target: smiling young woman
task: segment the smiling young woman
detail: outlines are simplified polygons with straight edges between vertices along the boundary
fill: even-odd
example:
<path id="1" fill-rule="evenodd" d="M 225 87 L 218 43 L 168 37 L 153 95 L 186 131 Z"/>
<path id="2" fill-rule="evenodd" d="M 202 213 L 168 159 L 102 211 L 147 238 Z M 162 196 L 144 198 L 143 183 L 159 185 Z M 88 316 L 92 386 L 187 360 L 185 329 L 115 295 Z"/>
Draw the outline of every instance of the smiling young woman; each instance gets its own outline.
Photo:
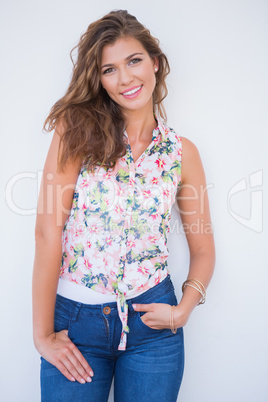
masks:
<path id="1" fill-rule="evenodd" d="M 152 59 L 139 41 L 133 38 L 127 37 L 119 38 L 113 45 L 107 45 L 103 48 L 101 62 L 101 82 L 103 87 L 111 98 L 119 105 L 125 118 L 130 113 L 137 116 L 142 112 L 152 116 L 153 104 L 152 96 L 156 83 L 156 79 L 155 74 L 158 69 L 158 62 L 157 58 Z"/>
<path id="2" fill-rule="evenodd" d="M 33 327 L 34 343 L 41 356 L 41 369 L 40 373 L 42 401 L 107 401 L 114 377 L 114 401 L 119 402 L 146 401 L 176 401 L 184 372 L 184 328 L 195 306 L 205 301 L 206 289 L 212 276 L 215 262 L 213 231 L 194 230 L 186 233 L 190 254 L 189 276 L 183 285 L 183 296 L 178 304 L 167 263 L 169 253 L 167 245 L 172 205 L 177 202 L 180 209 L 182 223 L 191 227 L 199 222 L 204 226 L 211 225 L 204 170 L 198 151 L 194 144 L 168 126 L 163 101 L 167 94 L 165 79 L 170 70 L 168 61 L 158 42 L 142 24 L 125 10 L 113 11 L 89 25 L 78 44 L 78 56 L 74 66 L 71 82 L 64 97 L 55 103 L 44 125 L 47 131 L 55 130 L 45 164 L 39 196 L 36 223 L 36 248 L 33 275 Z"/>

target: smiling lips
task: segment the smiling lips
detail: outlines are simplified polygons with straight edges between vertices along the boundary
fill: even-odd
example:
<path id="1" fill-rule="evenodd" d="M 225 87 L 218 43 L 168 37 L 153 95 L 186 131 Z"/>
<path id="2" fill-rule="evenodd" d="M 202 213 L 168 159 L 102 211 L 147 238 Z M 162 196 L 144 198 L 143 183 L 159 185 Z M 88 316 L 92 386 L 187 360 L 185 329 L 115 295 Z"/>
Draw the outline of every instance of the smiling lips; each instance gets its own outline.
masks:
<path id="1" fill-rule="evenodd" d="M 132 88 L 126 91 L 121 93 L 125 98 L 134 98 L 138 96 L 141 91 L 142 87 L 142 85 L 141 85 L 137 87 L 132 87 Z"/>

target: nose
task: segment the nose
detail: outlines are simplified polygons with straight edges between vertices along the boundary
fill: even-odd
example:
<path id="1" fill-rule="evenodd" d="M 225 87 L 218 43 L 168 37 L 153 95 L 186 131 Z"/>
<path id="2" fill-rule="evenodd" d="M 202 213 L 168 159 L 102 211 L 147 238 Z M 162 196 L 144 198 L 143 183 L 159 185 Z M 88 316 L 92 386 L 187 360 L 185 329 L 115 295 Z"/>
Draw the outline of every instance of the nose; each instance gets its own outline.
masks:
<path id="1" fill-rule="evenodd" d="M 128 85 L 133 79 L 132 74 L 129 69 L 125 68 L 122 68 L 119 72 L 119 81 L 120 85 L 125 86 L 123 85 Z"/>

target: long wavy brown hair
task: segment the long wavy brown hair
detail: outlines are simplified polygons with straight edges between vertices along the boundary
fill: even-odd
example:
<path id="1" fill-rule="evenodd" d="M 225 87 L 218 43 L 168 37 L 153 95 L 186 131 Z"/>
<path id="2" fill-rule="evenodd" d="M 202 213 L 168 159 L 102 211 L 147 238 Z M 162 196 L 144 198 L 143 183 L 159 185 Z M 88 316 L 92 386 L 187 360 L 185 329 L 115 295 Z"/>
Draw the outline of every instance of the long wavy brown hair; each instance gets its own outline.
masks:
<path id="1" fill-rule="evenodd" d="M 96 165 L 108 168 L 114 167 L 117 160 L 126 154 L 126 145 L 123 138 L 125 123 L 119 105 L 112 100 L 102 86 L 100 79 L 101 56 L 103 47 L 108 44 L 114 44 L 117 39 L 124 37 L 133 37 L 141 43 L 151 58 L 157 57 L 159 61 L 159 66 L 156 76 L 156 84 L 153 94 L 153 107 L 155 112 L 157 107 L 157 111 L 164 120 L 166 120 L 166 113 L 162 103 L 168 92 L 165 79 L 171 70 L 166 56 L 159 47 L 159 40 L 151 35 L 150 31 L 141 24 L 136 18 L 125 10 L 114 10 L 89 25 L 88 29 L 81 37 L 78 44 L 71 50 L 70 55 L 73 65 L 73 69 L 71 81 L 65 95 L 54 104 L 42 128 L 47 132 L 54 130 L 60 121 L 64 129 L 59 142 L 62 147 L 61 157 L 58 156 L 58 170 L 62 172 L 67 161 L 81 159 L 81 167 L 84 163 L 92 172 Z M 75 63 L 72 55 L 76 48 L 78 52 Z"/>

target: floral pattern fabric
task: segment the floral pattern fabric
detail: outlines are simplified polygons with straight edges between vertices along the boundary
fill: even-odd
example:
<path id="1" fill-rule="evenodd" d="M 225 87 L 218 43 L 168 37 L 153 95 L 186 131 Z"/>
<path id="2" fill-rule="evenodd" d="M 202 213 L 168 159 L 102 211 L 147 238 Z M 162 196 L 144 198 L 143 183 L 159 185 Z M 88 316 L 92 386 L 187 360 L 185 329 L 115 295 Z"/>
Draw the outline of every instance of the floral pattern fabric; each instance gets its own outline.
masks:
<path id="1" fill-rule="evenodd" d="M 158 116 L 154 115 L 159 125 L 152 133 L 152 142 L 138 159 L 134 161 L 126 129 L 123 134 L 127 145 L 127 154 L 118 160 L 114 169 L 96 166 L 93 173 L 87 170 L 84 164 L 81 169 L 75 187 L 71 212 L 65 223 L 62 234 L 62 261 L 60 273 L 60 277 L 104 294 L 116 294 L 118 313 L 122 323 L 122 331 L 118 350 L 125 350 L 129 328 L 127 324 L 128 314 L 128 307 L 126 299 L 137 296 L 161 282 L 168 274 L 167 259 L 169 252 L 167 246 L 168 235 L 170 228 L 171 207 L 175 200 L 177 191 L 181 183 L 181 159 L 182 147 L 180 136 Z"/>

